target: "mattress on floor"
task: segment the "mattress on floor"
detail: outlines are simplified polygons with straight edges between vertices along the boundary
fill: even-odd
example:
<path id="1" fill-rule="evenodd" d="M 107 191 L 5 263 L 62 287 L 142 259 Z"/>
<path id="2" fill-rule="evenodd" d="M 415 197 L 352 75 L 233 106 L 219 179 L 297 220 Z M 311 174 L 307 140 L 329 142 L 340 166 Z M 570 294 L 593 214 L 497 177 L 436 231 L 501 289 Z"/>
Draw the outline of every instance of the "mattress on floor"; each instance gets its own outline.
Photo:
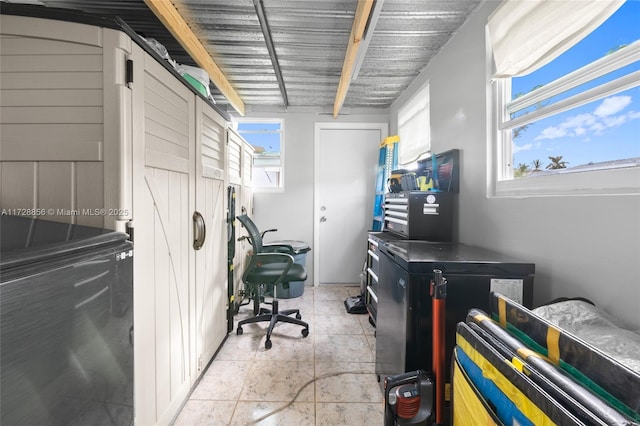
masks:
<path id="1" fill-rule="evenodd" d="M 552 363 L 561 368 L 564 372 L 614 406 L 620 411 L 636 420 L 640 419 L 640 371 L 635 371 L 587 341 L 571 332 L 554 324 L 536 313 L 497 293 L 492 293 L 490 299 L 491 318 L 534 351 L 544 356 Z M 568 315 L 562 322 L 570 322 Z M 582 318 L 590 316 L 585 313 Z"/>
<path id="2" fill-rule="evenodd" d="M 617 319 L 596 306 L 581 300 L 566 300 L 536 308 L 531 311 L 556 326 L 582 339 L 629 368 L 633 371 L 640 373 L 640 334 L 624 328 L 623 324 Z"/>

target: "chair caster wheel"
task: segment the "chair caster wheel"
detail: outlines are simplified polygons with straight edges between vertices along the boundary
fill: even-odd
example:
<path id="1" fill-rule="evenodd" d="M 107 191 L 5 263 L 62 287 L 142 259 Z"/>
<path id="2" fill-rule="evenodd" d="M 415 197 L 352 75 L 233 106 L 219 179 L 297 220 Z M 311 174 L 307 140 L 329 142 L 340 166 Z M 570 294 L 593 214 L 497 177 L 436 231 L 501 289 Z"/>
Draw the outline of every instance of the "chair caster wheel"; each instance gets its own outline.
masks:
<path id="1" fill-rule="evenodd" d="M 295 317 L 296 319 L 300 320 L 302 318 L 300 314 L 301 313 L 297 313 Z"/>
<path id="2" fill-rule="evenodd" d="M 309 330 L 305 328 L 304 330 L 303 328 L 301 332 L 303 337 L 307 337 L 309 334 Z"/>
<path id="3" fill-rule="evenodd" d="M 265 347 L 267 350 L 271 349 L 272 345 L 272 344 L 271 340 L 266 340 L 265 343 Z"/>
<path id="4" fill-rule="evenodd" d="M 236 335 L 241 335 L 243 334 L 243 330 L 242 327 L 238 327 L 236 333 L 238 334 Z"/>

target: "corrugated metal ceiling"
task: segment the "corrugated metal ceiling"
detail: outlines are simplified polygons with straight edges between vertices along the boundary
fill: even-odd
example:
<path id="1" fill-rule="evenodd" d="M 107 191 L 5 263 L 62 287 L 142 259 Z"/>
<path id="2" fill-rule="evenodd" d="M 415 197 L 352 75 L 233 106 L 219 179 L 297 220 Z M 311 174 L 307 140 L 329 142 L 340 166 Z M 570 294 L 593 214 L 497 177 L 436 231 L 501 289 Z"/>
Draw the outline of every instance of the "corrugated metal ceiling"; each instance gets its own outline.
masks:
<path id="1" fill-rule="evenodd" d="M 386 108 L 396 99 L 465 21 L 482 0 L 384 0 L 358 76 L 352 81 L 344 102 L 344 108 Z M 330 111 L 334 103 L 357 4 L 357 0 L 262 0 L 282 74 L 290 108 L 307 107 L 322 111 Z M 253 0 L 181 0 L 172 2 L 188 23 L 240 96 L 249 110 L 254 106 L 283 110 L 284 104 Z M 182 64 L 196 65 L 193 61 L 141 0 L 40 0 L 41 5 L 70 8 L 101 14 L 118 15 L 137 32 L 156 39 L 166 46 L 172 58 Z M 219 106 L 231 108 L 220 92 L 212 85 L 212 93 Z"/>

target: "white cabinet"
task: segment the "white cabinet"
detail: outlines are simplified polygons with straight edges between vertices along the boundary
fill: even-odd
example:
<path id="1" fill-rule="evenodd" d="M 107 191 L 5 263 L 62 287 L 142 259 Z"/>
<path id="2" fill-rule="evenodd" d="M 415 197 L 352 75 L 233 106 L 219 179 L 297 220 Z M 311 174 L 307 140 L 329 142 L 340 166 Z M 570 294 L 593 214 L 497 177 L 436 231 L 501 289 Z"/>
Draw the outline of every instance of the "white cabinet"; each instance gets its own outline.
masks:
<path id="1" fill-rule="evenodd" d="M 0 209 L 30 209 L 46 219 L 132 231 L 134 246 L 134 386 L 135 422 L 141 425 L 168 424 L 180 408 L 193 384 L 227 335 L 227 272 L 226 191 L 227 183 L 227 121 L 221 115 L 133 40 L 134 36 L 119 30 L 78 23 L 2 14 L 0 25 L 0 108 Z M 206 235 L 201 248 L 194 248 L 194 242 Z"/>
<path id="2" fill-rule="evenodd" d="M 192 92 L 138 46 L 133 46 L 133 151 L 132 155 L 133 177 L 134 280 L 135 378 L 144 384 L 144 389 L 136 388 L 135 403 L 137 424 L 168 423 L 186 397 L 195 378 L 190 353 L 192 349 L 190 327 L 194 319 L 192 292 L 195 286 L 195 253 L 192 247 L 194 235 L 192 216 L 195 210 L 196 165 L 195 132 L 195 97 Z M 149 408 L 141 411 L 138 407 Z"/>
<path id="3" fill-rule="evenodd" d="M 236 215 L 246 214 L 252 216 L 253 210 L 252 173 L 254 148 L 233 129 L 229 129 L 227 136 L 227 146 L 228 150 L 227 161 L 227 168 L 229 184 L 235 189 L 235 211 Z M 240 293 L 243 288 L 242 277 L 243 272 L 248 261 L 248 256 L 251 246 L 247 240 L 237 241 L 238 237 L 239 238 L 248 234 L 238 221 L 235 221 L 236 247 L 235 255 L 233 260 L 234 280 L 234 293 L 236 302 L 240 304 Z"/>
<path id="4" fill-rule="evenodd" d="M 255 150 L 248 142 L 244 141 L 242 152 L 242 162 L 241 177 L 242 175 L 241 194 L 242 205 L 249 216 L 253 216 L 253 190 L 252 186 L 253 168 L 253 158 Z"/>
<path id="5" fill-rule="evenodd" d="M 127 55 L 131 52 L 132 40 L 121 32 L 78 23 L 61 22 L 2 14 L 0 18 L 0 53 L 1 57 L 0 104 L 0 205 L 6 208 L 29 210 L 56 221 L 124 230 L 124 225 L 131 217 L 131 169 L 130 165 L 131 155 L 131 91 L 124 81 Z"/>
<path id="6" fill-rule="evenodd" d="M 134 257 L 136 293 L 141 301 L 153 295 L 155 304 L 141 303 L 136 313 L 136 338 L 140 332 L 139 323 L 144 327 L 136 367 L 145 383 L 155 383 L 155 392 L 139 392 L 140 405 L 147 406 L 155 405 L 155 418 L 136 418 L 143 425 L 151 422 L 168 423 L 180 407 L 194 382 L 222 342 L 227 333 L 226 312 L 227 291 L 226 262 L 226 220 L 224 155 L 226 121 L 138 46 L 134 46 L 133 120 L 133 148 L 134 213 L 133 224 L 136 253 L 144 252 L 139 258 Z M 197 248 L 198 239 L 204 244 Z"/>
<path id="7" fill-rule="evenodd" d="M 234 185 L 238 187 L 242 185 L 243 173 L 242 163 L 243 157 L 243 147 L 246 141 L 234 130 L 229 128 L 227 135 L 227 171 L 229 184 Z"/>
<path id="8" fill-rule="evenodd" d="M 196 101 L 196 209 L 204 218 L 206 236 L 203 247 L 196 251 L 196 271 L 195 314 L 198 327 L 195 331 L 196 369 L 199 374 L 217 350 L 227 333 L 227 252 L 227 207 L 225 164 L 226 121 L 199 98 Z"/>

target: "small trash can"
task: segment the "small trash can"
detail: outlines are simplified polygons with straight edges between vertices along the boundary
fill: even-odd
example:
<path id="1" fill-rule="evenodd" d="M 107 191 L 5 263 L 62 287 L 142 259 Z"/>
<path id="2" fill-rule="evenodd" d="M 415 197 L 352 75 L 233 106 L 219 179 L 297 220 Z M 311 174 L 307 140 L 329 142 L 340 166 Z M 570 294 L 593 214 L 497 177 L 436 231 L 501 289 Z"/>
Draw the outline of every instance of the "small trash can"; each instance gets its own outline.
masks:
<path id="1" fill-rule="evenodd" d="M 290 245 L 294 251 L 294 262 L 303 266 L 305 266 L 307 253 L 311 250 L 307 242 L 292 240 L 281 240 L 279 241 L 274 241 L 265 243 L 266 246 L 273 244 L 277 244 Z M 285 288 L 283 283 L 277 285 L 277 294 L 278 299 L 288 299 L 302 296 L 304 292 L 304 281 L 295 281 L 289 283 L 288 288 Z"/>

